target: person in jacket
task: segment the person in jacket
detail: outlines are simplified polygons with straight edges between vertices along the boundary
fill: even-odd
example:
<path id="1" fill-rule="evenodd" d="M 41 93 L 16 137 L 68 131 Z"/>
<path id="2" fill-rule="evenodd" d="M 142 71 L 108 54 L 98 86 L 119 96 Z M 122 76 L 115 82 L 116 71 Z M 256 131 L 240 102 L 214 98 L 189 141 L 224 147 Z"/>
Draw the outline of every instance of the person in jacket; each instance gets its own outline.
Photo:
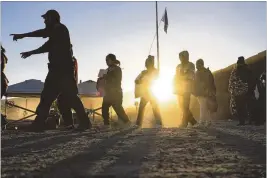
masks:
<path id="1" fill-rule="evenodd" d="M 112 106 L 118 117 L 120 121 L 121 121 L 125 124 L 130 124 L 130 121 L 127 115 L 124 110 L 124 109 L 122 105 L 123 101 L 123 93 L 121 85 L 122 77 L 122 71 L 120 67 L 120 61 L 115 58 L 117 57 L 113 54 L 108 54 L 106 57 L 106 63 L 108 67 L 107 72 L 103 77 L 105 81 L 103 102 L 102 105 L 102 116 L 104 120 L 104 124 L 106 127 L 110 127 L 109 110 L 110 107 Z"/>
<path id="2" fill-rule="evenodd" d="M 148 102 L 152 105 L 153 113 L 156 120 L 157 124 L 161 126 L 162 125 L 162 121 L 158 104 L 156 98 L 153 94 L 150 89 L 152 85 L 152 84 L 158 76 L 158 71 L 154 66 L 154 56 L 148 56 L 145 63 L 146 70 L 142 71 L 140 76 L 136 78 L 135 83 L 136 84 L 142 84 L 142 86 L 141 90 L 143 90 L 142 93 L 142 95 L 140 101 L 137 119 L 136 121 L 136 125 L 140 127 L 142 126 L 143 119 L 145 110 L 145 108 Z"/>
<path id="3" fill-rule="evenodd" d="M 41 94 L 41 99 L 39 104 L 36 110 L 37 116 L 32 124 L 28 130 L 37 132 L 45 130 L 45 123 L 47 119 L 49 112 L 51 106 L 53 102 L 59 94 L 64 94 L 68 100 L 68 102 L 75 111 L 80 121 L 79 125 L 77 129 L 81 131 L 92 128 L 92 125 L 86 113 L 83 105 L 80 99 L 77 95 L 78 91 L 77 85 L 73 73 L 74 69 L 74 64 L 72 58 L 72 49 L 69 31 L 67 27 L 60 22 L 60 17 L 59 13 L 55 10 L 49 10 L 43 16 L 45 25 L 46 25 L 45 29 L 41 29 L 33 32 L 21 34 L 13 34 L 13 41 L 27 37 L 37 37 L 50 38 L 44 45 L 39 48 L 35 50 L 30 51 L 21 53 L 22 58 L 27 58 L 35 54 L 39 54 L 48 52 L 48 57 L 49 61 L 48 68 L 49 69 L 48 74 L 46 78 L 43 90 Z"/>
<path id="4" fill-rule="evenodd" d="M 257 118 L 256 116 L 255 119 L 255 125 L 263 125 L 266 121 L 266 71 L 262 73 L 257 82 L 257 87 L 259 95 L 256 106 L 256 110 L 255 110 Z"/>
<path id="5" fill-rule="evenodd" d="M 195 73 L 195 65 L 191 62 L 189 60 L 189 55 L 188 51 L 183 51 L 179 53 L 179 57 L 181 64 L 179 64 L 176 68 L 176 73 L 174 81 L 174 85 L 175 89 L 174 93 L 178 96 L 178 100 L 180 107 L 182 110 L 182 122 L 181 127 L 187 127 L 188 123 L 191 123 L 191 125 L 195 125 L 197 122 L 193 116 L 190 110 L 190 99 L 191 95 L 193 92 Z"/>
<path id="6" fill-rule="evenodd" d="M 209 68 L 205 68 L 203 59 L 200 59 L 196 61 L 196 67 L 197 69 L 195 79 L 195 96 L 197 96 L 200 107 L 200 119 L 199 123 L 202 124 L 207 125 L 207 126 L 211 124 L 211 115 L 213 111 L 210 109 L 208 104 L 213 97 L 216 97 L 216 89 L 214 81 L 214 78 Z"/>
<path id="7" fill-rule="evenodd" d="M 236 109 L 236 117 L 238 118 L 239 122 L 238 126 L 245 125 L 246 118 L 247 119 L 249 119 L 249 115 L 251 114 L 251 104 L 250 106 L 251 99 L 251 95 L 254 95 L 255 86 L 255 82 L 253 82 L 252 72 L 247 65 L 243 56 L 242 56 L 238 58 L 237 64 L 232 71 L 229 80 L 229 85 L 228 89 L 232 98 L 234 101 Z"/>
<path id="8" fill-rule="evenodd" d="M 8 86 L 8 80 L 4 72 L 8 59 L 5 54 L 6 51 L 5 50 L 1 44 L 1 98 L 6 95 L 7 90 Z M 7 123 L 6 116 L 1 113 L 1 128 L 4 129 L 5 129 L 5 127 Z"/>

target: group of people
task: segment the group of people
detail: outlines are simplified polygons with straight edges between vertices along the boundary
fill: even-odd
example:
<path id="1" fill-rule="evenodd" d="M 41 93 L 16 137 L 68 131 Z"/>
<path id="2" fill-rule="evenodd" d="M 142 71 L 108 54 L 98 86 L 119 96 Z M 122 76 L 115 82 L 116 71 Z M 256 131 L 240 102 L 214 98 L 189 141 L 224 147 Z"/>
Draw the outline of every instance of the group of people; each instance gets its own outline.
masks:
<path id="1" fill-rule="evenodd" d="M 176 74 L 174 78 L 174 93 L 178 96 L 179 104 L 182 109 L 183 114 L 181 127 L 187 127 L 189 122 L 194 126 L 197 122 L 190 110 L 190 101 L 191 95 L 197 96 L 200 104 L 200 124 L 209 125 L 211 121 L 211 114 L 217 110 L 216 93 L 216 89 L 213 76 L 210 70 L 204 66 L 204 61 L 200 58 L 196 63 L 197 70 L 195 73 L 195 65 L 189 61 L 189 55 L 188 51 L 183 51 L 178 55 L 181 62 L 176 69 Z M 104 81 L 104 94 L 102 108 L 102 113 L 104 120 L 104 125 L 109 127 L 109 118 L 108 111 L 110 106 L 112 106 L 119 118 L 123 123 L 129 123 L 129 119 L 122 106 L 121 70 L 119 66 L 120 63 L 113 54 L 109 54 L 107 57 L 108 70 L 107 74 L 99 78 L 97 83 L 97 87 L 99 90 L 103 79 Z M 151 104 L 157 127 L 162 127 L 162 119 L 157 98 L 151 90 L 152 83 L 159 77 L 159 72 L 154 65 L 154 56 L 149 55 L 145 62 L 146 69 L 139 74 L 135 80 L 135 97 L 140 98 L 140 102 L 136 122 L 136 126 L 141 127 L 143 120 L 146 106 L 149 102 Z M 111 66 L 108 61 L 108 58 L 111 58 Z"/>
<path id="2" fill-rule="evenodd" d="M 265 123 L 266 113 L 266 74 L 265 70 L 259 78 L 255 77 L 255 76 L 246 63 L 244 57 L 240 56 L 238 59 L 236 66 L 232 71 L 230 76 L 228 89 L 230 94 L 230 109 L 233 116 L 239 120 L 239 126 L 245 125 L 247 120 L 249 124 L 261 125 Z M 257 97 L 255 92 L 258 92 Z"/>
<path id="3" fill-rule="evenodd" d="M 174 78 L 174 92 L 178 95 L 178 99 L 179 105 L 182 110 L 182 123 L 181 127 L 187 127 L 188 123 L 192 125 L 198 124 L 190 109 L 190 105 L 191 95 L 197 97 L 200 107 L 200 113 L 199 124 L 208 126 L 211 124 L 212 114 L 217 111 L 218 105 L 216 99 L 216 88 L 213 75 L 209 69 L 205 67 L 204 60 L 199 58 L 196 62 L 196 67 L 197 71 L 195 71 L 195 65 L 189 61 L 189 55 L 188 51 L 182 51 L 179 56 L 181 63 L 177 66 L 176 70 L 176 74 Z"/>
<path id="4" fill-rule="evenodd" d="M 65 129 L 73 129 L 82 131 L 93 128 L 90 120 L 78 95 L 77 80 L 77 60 L 73 55 L 72 46 L 69 33 L 67 27 L 60 22 L 60 16 L 58 12 L 54 10 L 49 10 L 43 16 L 46 28 L 23 34 L 12 34 L 14 41 L 28 37 L 36 37 L 49 38 L 47 42 L 39 48 L 31 51 L 21 53 L 22 58 L 27 58 L 33 55 L 48 52 L 48 72 L 41 95 L 39 104 L 36 110 L 37 115 L 33 123 L 29 126 L 29 130 L 34 131 L 40 131 L 45 130 L 45 123 L 48 116 L 50 108 L 53 102 L 57 100 L 58 107 L 65 124 Z M 189 55 L 188 51 L 183 51 L 179 53 L 180 64 L 177 66 L 174 81 L 174 92 L 178 97 L 179 105 L 182 109 L 183 116 L 182 119 L 182 127 L 187 127 L 189 123 L 194 126 L 197 122 L 190 110 L 190 99 L 192 94 L 197 97 L 200 105 L 200 122 L 206 125 L 210 125 L 212 113 L 216 112 L 218 106 L 216 100 L 216 89 L 213 76 L 210 70 L 206 68 L 202 59 L 197 60 L 196 65 L 197 71 L 195 71 L 195 65 L 189 61 Z M 109 108 L 113 107 L 120 121 L 125 125 L 130 125 L 130 120 L 125 111 L 122 105 L 123 99 L 123 93 L 121 85 L 122 77 L 122 71 L 120 67 L 120 62 L 113 53 L 106 56 L 106 63 L 108 67 L 106 74 L 99 78 L 97 85 L 98 90 L 100 84 L 104 84 L 104 93 L 102 107 L 102 114 L 105 127 L 110 127 Z M 148 56 L 145 63 L 146 70 L 142 71 L 138 76 L 135 81 L 136 86 L 141 86 L 139 92 L 135 92 L 137 98 L 141 97 L 136 124 L 141 128 L 144 115 L 145 106 L 149 102 L 152 106 L 154 115 L 159 126 L 162 126 L 162 120 L 157 100 L 150 90 L 152 84 L 157 78 L 159 74 L 158 70 L 154 66 L 154 56 Z M 77 128 L 74 127 L 71 109 L 74 109 L 79 120 L 79 124 Z M 7 80 L 2 71 L 1 76 L 6 85 L 2 85 L 3 92 L 3 86 L 7 86 Z M 1 54 L 4 56 L 4 49 Z"/>
<path id="5" fill-rule="evenodd" d="M 190 110 L 190 101 L 191 95 L 197 96 L 200 106 L 200 120 L 199 124 L 204 125 L 210 125 L 211 121 L 212 113 L 216 112 L 218 106 L 216 100 L 216 89 L 213 76 L 211 72 L 208 68 L 205 68 L 203 59 L 197 60 L 196 65 L 197 70 L 195 73 L 195 65 L 189 61 L 189 55 L 188 51 L 183 51 L 179 53 L 179 58 L 181 63 L 177 66 L 173 84 L 174 86 L 174 94 L 178 95 L 179 106 L 182 110 L 182 122 L 181 127 L 187 127 L 189 123 L 194 126 L 197 122 Z M 136 123 L 137 127 L 142 125 L 146 103 L 150 102 L 156 122 L 157 126 L 162 126 L 162 118 L 160 112 L 158 103 L 156 98 L 153 94 L 150 89 L 152 84 L 157 78 L 159 74 L 158 70 L 154 66 L 154 56 L 148 56 L 145 63 L 146 69 L 140 73 L 137 77 L 135 81 L 136 86 L 135 89 L 135 97 L 138 98 L 140 97 L 140 101 Z"/>
<path id="6" fill-rule="evenodd" d="M 61 113 L 65 126 L 64 130 L 74 129 L 81 131 L 93 128 L 90 120 L 78 95 L 77 80 L 77 60 L 73 55 L 72 45 L 67 27 L 60 22 L 60 14 L 55 10 L 48 10 L 43 16 L 46 28 L 23 34 L 11 34 L 14 41 L 28 37 L 36 37 L 49 38 L 47 42 L 39 48 L 34 50 L 21 53 L 22 58 L 27 58 L 32 55 L 44 53 L 48 52 L 48 57 L 49 61 L 48 66 L 48 73 L 46 77 L 43 90 L 40 98 L 40 102 L 36 110 L 37 115 L 35 119 L 28 129 L 30 131 L 42 131 L 46 129 L 46 121 L 52 104 L 56 99 L 59 112 Z M 131 123 L 122 106 L 123 94 L 121 86 L 122 74 L 121 68 L 119 66 L 120 62 L 116 58 L 115 54 L 110 54 L 106 56 L 106 61 L 108 68 L 107 72 L 103 78 L 105 81 L 105 95 L 103 98 L 102 113 L 104 120 L 104 126 L 110 126 L 109 117 L 109 108 L 112 106 L 120 118 L 127 126 Z M 79 124 L 77 128 L 74 127 L 71 109 L 75 111 L 79 120 Z M 3 77 L 6 75 L 0 75 Z"/>

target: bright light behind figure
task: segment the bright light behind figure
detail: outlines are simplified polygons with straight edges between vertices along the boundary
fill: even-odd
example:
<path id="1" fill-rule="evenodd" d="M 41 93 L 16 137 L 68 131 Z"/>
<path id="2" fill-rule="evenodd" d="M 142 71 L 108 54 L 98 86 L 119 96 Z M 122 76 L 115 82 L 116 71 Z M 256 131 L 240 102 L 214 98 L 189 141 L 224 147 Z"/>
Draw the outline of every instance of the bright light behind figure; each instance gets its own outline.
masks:
<path id="1" fill-rule="evenodd" d="M 170 100 L 173 96 L 173 79 L 174 75 L 171 71 L 173 70 L 170 70 L 162 68 L 160 72 L 160 74 L 157 80 L 156 79 L 151 87 L 152 93 L 157 97 L 159 101 L 166 101 Z"/>

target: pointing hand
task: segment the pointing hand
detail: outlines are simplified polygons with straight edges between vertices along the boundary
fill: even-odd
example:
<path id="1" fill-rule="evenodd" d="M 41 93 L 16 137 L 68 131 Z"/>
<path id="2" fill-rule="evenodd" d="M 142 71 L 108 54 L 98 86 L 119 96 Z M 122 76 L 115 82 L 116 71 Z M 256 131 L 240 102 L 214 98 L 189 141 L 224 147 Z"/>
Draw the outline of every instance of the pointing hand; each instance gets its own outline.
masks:
<path id="1" fill-rule="evenodd" d="M 24 38 L 24 35 L 22 34 L 12 34 L 9 36 L 13 36 L 13 41 L 18 41 L 16 40 L 20 39 Z"/>
<path id="2" fill-rule="evenodd" d="M 25 59 L 31 56 L 33 54 L 30 52 L 22 52 L 21 55 L 21 57 Z"/>

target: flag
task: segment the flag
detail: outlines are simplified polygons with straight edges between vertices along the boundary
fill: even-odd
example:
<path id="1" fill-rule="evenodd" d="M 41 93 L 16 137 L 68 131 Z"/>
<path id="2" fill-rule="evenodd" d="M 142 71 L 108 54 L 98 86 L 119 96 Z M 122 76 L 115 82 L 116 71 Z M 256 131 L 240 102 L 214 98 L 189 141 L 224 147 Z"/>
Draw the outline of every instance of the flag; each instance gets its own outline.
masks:
<path id="1" fill-rule="evenodd" d="M 167 35 L 168 23 L 168 18 L 167 14 L 167 10 L 165 7 L 165 11 L 163 16 L 161 20 L 162 21 L 164 22 L 164 30 L 166 33 Z"/>

